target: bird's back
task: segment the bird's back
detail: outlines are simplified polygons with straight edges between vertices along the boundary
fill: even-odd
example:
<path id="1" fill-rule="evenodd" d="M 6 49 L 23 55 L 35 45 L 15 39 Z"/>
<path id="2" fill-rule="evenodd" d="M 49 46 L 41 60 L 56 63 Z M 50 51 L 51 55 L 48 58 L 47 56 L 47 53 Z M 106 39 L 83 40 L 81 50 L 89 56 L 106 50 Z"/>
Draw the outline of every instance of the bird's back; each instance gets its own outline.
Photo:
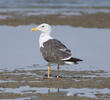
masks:
<path id="1" fill-rule="evenodd" d="M 46 60 L 49 62 L 57 63 L 62 62 L 63 62 L 62 58 L 63 59 L 70 57 L 72 55 L 70 50 L 62 43 L 59 41 L 55 39 L 51 39 L 49 40 L 45 42 L 44 41 L 43 47 L 40 48 L 40 52 L 41 51 L 44 58 Z"/>

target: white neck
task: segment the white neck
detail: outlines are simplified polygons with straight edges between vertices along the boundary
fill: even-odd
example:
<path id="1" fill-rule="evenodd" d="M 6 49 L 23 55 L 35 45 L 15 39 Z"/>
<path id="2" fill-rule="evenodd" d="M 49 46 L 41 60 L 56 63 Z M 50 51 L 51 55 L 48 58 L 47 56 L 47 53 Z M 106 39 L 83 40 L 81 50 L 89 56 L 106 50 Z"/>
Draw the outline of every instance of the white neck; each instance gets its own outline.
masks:
<path id="1" fill-rule="evenodd" d="M 53 39 L 54 38 L 50 36 L 50 33 L 41 33 L 39 40 L 39 45 L 40 47 L 44 47 L 43 44 L 45 42 L 49 40 L 49 39 Z"/>

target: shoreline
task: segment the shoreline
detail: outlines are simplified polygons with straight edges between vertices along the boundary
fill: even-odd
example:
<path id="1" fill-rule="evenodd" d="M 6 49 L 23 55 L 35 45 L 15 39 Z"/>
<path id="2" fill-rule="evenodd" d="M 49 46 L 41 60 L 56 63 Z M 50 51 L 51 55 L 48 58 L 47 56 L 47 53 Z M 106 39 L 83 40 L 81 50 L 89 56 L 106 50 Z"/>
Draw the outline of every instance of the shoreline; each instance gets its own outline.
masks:
<path id="1" fill-rule="evenodd" d="M 5 25 L 16 26 L 23 25 L 36 24 L 40 24 L 46 22 L 44 23 L 48 23 L 52 25 L 67 25 L 75 27 L 81 27 L 96 28 L 110 28 L 110 14 L 108 13 L 97 13 L 93 14 L 89 14 L 75 15 L 62 15 L 58 14 L 46 15 L 41 15 L 43 16 L 39 15 L 23 16 L 19 17 L 14 15 L 12 15 L 16 17 L 9 17 L 5 19 L 0 19 L 0 25 Z"/>

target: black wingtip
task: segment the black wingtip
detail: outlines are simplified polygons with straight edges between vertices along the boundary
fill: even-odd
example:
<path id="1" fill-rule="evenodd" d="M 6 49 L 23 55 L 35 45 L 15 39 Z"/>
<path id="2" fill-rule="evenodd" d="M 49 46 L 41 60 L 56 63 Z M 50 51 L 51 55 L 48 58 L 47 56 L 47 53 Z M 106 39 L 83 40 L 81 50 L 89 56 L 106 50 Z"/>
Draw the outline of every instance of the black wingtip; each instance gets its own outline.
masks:
<path id="1" fill-rule="evenodd" d="M 74 63 L 74 64 L 78 64 L 79 61 L 84 61 L 82 59 L 74 58 L 73 57 L 65 61 L 75 62 Z"/>

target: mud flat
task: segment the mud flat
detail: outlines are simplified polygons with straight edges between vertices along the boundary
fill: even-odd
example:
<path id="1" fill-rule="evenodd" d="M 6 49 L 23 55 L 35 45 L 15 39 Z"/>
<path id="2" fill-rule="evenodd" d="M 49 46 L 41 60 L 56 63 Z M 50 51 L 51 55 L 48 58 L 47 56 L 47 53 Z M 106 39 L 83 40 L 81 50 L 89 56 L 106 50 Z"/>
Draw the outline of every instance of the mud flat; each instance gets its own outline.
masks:
<path id="1" fill-rule="evenodd" d="M 60 77 L 58 78 L 56 78 L 57 72 L 53 70 L 51 72 L 51 78 L 49 79 L 47 79 L 47 70 L 30 70 L 16 69 L 12 71 L 4 70 L 3 69 L 0 73 L 0 99 L 4 99 L 19 100 L 59 100 L 101 100 L 109 100 L 110 98 L 110 73 L 108 72 L 100 71 L 102 70 L 96 71 L 60 71 Z"/>
<path id="2" fill-rule="evenodd" d="M 68 25 L 78 27 L 78 26 L 89 27 L 104 28 L 110 28 L 110 22 L 109 17 L 110 19 L 110 14 L 108 13 L 97 13 L 93 14 L 89 14 L 75 15 L 66 15 L 68 16 L 64 15 L 56 14 L 44 15 L 44 16 L 39 15 L 23 16 L 25 17 L 21 16 L 23 17 L 18 16 L 20 17 L 15 16 L 12 14 L 10 14 L 14 16 L 12 17 L 8 17 L 5 19 L 0 19 L 0 25 L 9 25 L 16 26 L 21 25 L 36 24 L 40 24 L 44 22 L 47 23 L 54 25 Z"/>

